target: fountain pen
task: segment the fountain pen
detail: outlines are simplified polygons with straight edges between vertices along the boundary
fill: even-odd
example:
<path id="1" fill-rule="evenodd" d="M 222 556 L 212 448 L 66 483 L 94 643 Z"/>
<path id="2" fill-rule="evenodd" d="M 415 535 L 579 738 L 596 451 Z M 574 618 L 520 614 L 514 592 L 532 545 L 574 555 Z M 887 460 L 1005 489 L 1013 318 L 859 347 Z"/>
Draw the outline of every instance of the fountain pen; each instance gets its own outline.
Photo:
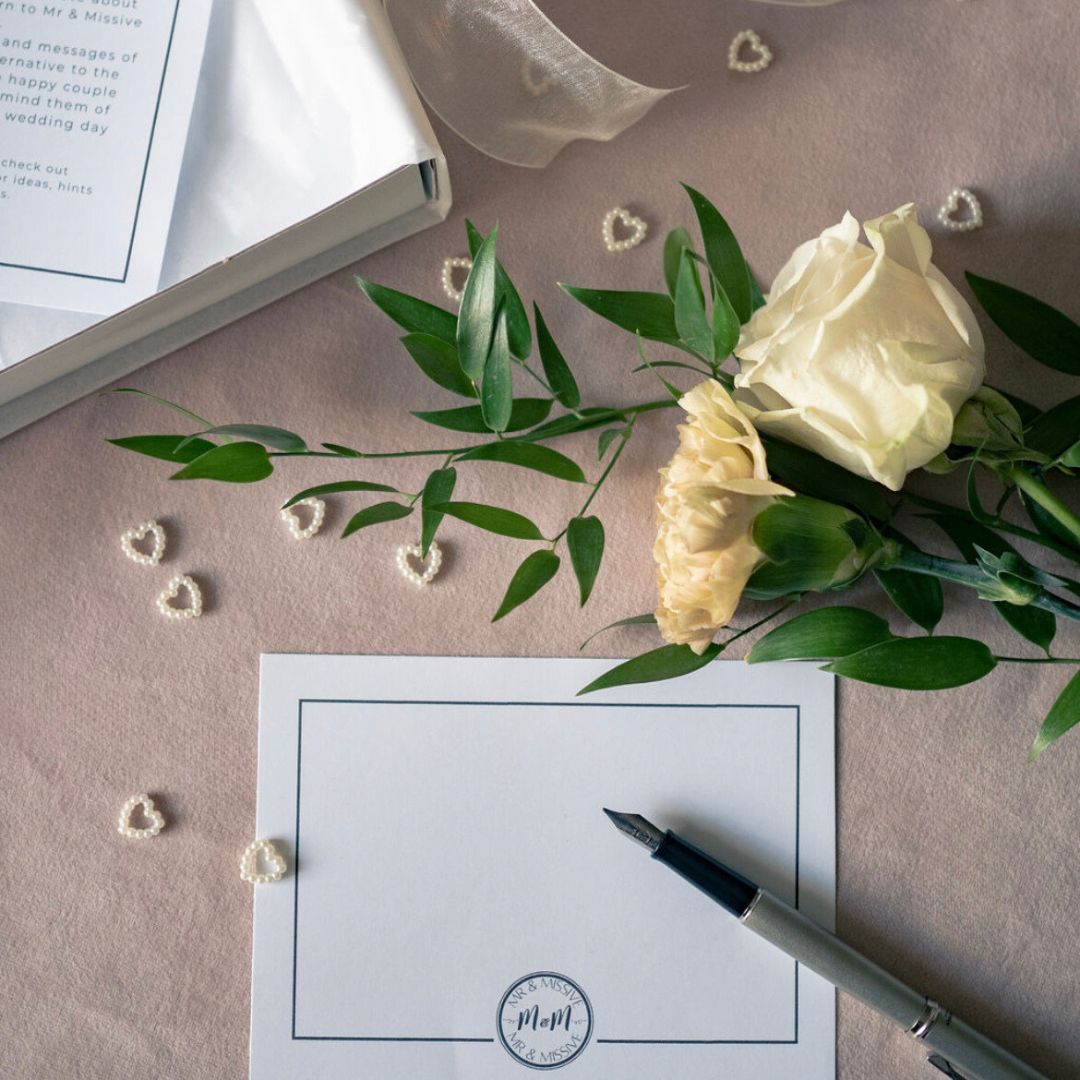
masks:
<path id="1" fill-rule="evenodd" d="M 928 1061 L 952 1080 L 1047 1080 L 1043 1076 L 927 997 L 915 991 L 790 906 L 670 831 L 664 832 L 639 815 L 603 809 L 605 814 L 623 834 L 645 847 L 655 860 L 669 867 L 739 919 L 742 924 L 838 988 L 854 996 L 896 1022 L 931 1051 Z"/>

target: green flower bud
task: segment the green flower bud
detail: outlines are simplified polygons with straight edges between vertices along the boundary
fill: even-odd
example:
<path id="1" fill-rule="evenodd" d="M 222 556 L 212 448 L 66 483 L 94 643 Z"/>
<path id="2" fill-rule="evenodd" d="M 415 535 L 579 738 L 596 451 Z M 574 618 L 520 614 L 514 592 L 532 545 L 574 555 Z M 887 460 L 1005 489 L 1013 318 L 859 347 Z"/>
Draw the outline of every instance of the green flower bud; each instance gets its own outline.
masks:
<path id="1" fill-rule="evenodd" d="M 986 450 L 1012 450 L 1022 446 L 1022 421 L 1016 410 L 1004 396 L 983 385 L 958 411 L 954 424 L 952 441 L 955 445 L 982 448 Z"/>

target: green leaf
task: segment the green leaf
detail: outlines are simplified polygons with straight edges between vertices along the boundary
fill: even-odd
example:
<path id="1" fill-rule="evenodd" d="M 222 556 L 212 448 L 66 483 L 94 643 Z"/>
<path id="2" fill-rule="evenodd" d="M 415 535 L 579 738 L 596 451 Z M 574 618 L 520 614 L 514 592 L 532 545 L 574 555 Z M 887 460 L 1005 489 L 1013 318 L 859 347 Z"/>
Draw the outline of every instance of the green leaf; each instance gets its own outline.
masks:
<path id="1" fill-rule="evenodd" d="M 1034 761 L 1048 745 L 1063 735 L 1080 721 L 1080 672 L 1076 672 L 1057 699 L 1044 720 L 1039 732 L 1030 749 L 1028 756 L 1028 761 Z"/>
<path id="2" fill-rule="evenodd" d="M 515 512 L 501 508 L 470 502 L 449 502 L 435 505 L 431 508 L 449 515 L 467 523 L 494 533 L 512 538 L 532 540 L 541 540 L 545 539 L 535 524 L 527 518 Z"/>
<path id="3" fill-rule="evenodd" d="M 443 514 L 431 507 L 447 502 L 451 497 L 456 483 L 456 470 L 452 467 L 434 470 L 428 477 L 421 494 L 421 557 L 426 559 L 430 545 L 443 518 Z"/>
<path id="4" fill-rule="evenodd" d="M 989 316 L 1011 341 L 1033 358 L 1047 366 L 1071 374 L 1080 374 L 1080 325 L 1053 307 L 1015 288 L 968 272 L 965 276 L 977 299 Z"/>
<path id="5" fill-rule="evenodd" d="M 519 294 L 500 261 L 496 260 L 495 269 L 495 303 L 497 309 L 500 305 L 505 308 L 507 315 L 509 348 L 513 356 L 523 360 L 530 355 L 532 344 L 531 331 L 526 313 Z M 467 218 L 465 222 L 470 252 L 474 259 L 485 238 Z"/>
<path id="6" fill-rule="evenodd" d="M 1053 458 L 1061 456 L 1075 443 L 1080 432 L 1080 394 L 1063 402 L 1043 413 L 1026 431 L 1024 439 L 1026 445 Z"/>
<path id="7" fill-rule="evenodd" d="M 674 303 L 666 294 L 636 291 L 596 290 L 561 284 L 562 288 L 572 297 L 597 314 L 618 326 L 648 339 L 675 345 L 682 344 L 675 321 Z"/>
<path id="8" fill-rule="evenodd" d="M 649 625 L 656 626 L 657 622 L 655 614 L 648 613 L 618 620 L 592 633 L 579 647 L 579 651 L 583 650 L 594 638 L 608 630 L 621 627 L 640 625 Z"/>
<path id="9" fill-rule="evenodd" d="M 592 429 L 613 422 L 612 410 L 600 407 L 581 408 L 577 415 L 561 416 L 528 432 L 526 437 L 530 440 L 549 439 L 554 437 Z"/>
<path id="10" fill-rule="evenodd" d="M 579 586 L 580 601 L 581 607 L 585 605 L 593 588 L 603 555 L 605 540 L 604 528 L 600 520 L 594 516 L 572 518 L 567 528 L 567 544 L 572 564 Z"/>
<path id="11" fill-rule="evenodd" d="M 273 473 L 273 466 L 263 445 L 252 442 L 236 442 L 215 447 L 196 458 L 179 471 L 171 476 L 171 480 L 209 479 L 232 483 L 248 483 L 260 481 Z"/>
<path id="12" fill-rule="evenodd" d="M 346 480 L 328 483 L 307 488 L 293 496 L 284 504 L 282 508 L 287 508 L 306 498 L 346 492 L 370 492 L 401 493 L 395 488 L 385 484 L 362 481 L 351 481 Z"/>
<path id="13" fill-rule="evenodd" d="M 599 461 L 603 459 L 614 440 L 620 437 L 626 437 L 628 428 L 621 427 L 608 429 L 600 434 L 597 445 L 597 460 Z"/>
<path id="14" fill-rule="evenodd" d="M 389 317 L 408 332 L 433 336 L 451 344 L 456 342 L 458 318 L 451 312 L 420 299 L 367 280 L 355 275 L 354 281 L 367 297 Z"/>
<path id="15" fill-rule="evenodd" d="M 1002 617 L 1016 632 L 1049 654 L 1049 648 L 1056 634 L 1057 625 L 1055 616 L 1051 612 L 1028 605 L 1015 605 L 1004 602 L 999 602 L 994 604 Z"/>
<path id="16" fill-rule="evenodd" d="M 473 433 L 488 433 L 489 429 L 484 420 L 481 406 L 475 405 L 445 410 L 412 412 L 412 415 L 425 422 L 451 430 Z M 519 398 L 514 400 L 505 430 L 511 432 L 529 428 L 544 420 L 551 410 L 552 404 L 550 399 L 528 398 Z"/>
<path id="17" fill-rule="evenodd" d="M 983 677 L 996 667 L 997 660 L 984 643 L 968 638 L 943 636 L 939 637 L 897 638 L 875 645 L 825 666 L 823 670 L 860 681 L 894 688 L 916 690 L 941 690 L 966 684 Z"/>
<path id="18" fill-rule="evenodd" d="M 539 353 L 545 376 L 549 385 L 559 402 L 569 409 L 576 409 L 580 403 L 580 392 L 576 381 L 561 352 L 554 341 L 538 306 L 534 304 L 534 315 Z"/>
<path id="19" fill-rule="evenodd" d="M 491 622 L 498 621 L 515 608 L 530 598 L 555 576 L 560 566 L 560 558 L 548 549 L 541 549 L 530 554 L 519 567 L 510 582 L 505 595 Z"/>
<path id="20" fill-rule="evenodd" d="M 703 292 L 696 265 L 688 252 L 684 249 L 678 274 L 674 304 L 676 325 L 680 338 L 695 353 L 711 361 L 714 357 L 713 333 L 706 315 Z"/>
<path id="21" fill-rule="evenodd" d="M 880 617 L 863 609 L 845 606 L 838 606 L 819 609 L 796 616 L 766 634 L 755 643 L 745 658 L 748 663 L 803 659 L 818 659 L 843 657 L 892 638 L 888 623 Z"/>
<path id="22" fill-rule="evenodd" d="M 750 276 L 752 307 L 753 311 L 756 311 L 767 303 L 766 298 L 757 281 L 751 271 Z"/>
<path id="23" fill-rule="evenodd" d="M 507 333 L 506 310 L 501 308 L 497 317 L 496 327 L 485 365 L 481 389 L 481 408 L 484 421 L 489 429 L 496 432 L 505 431 L 510 419 L 513 402 L 511 358 Z"/>
<path id="24" fill-rule="evenodd" d="M 713 317 L 712 330 L 715 359 L 722 360 L 731 354 L 738 341 L 740 330 L 739 319 L 726 294 L 717 282 L 713 279 Z"/>
<path id="25" fill-rule="evenodd" d="M 477 394 L 476 388 L 461 369 L 454 344 L 429 334 L 413 333 L 402 337 L 401 342 L 422 372 L 432 381 L 448 391 L 467 397 L 475 398 Z"/>
<path id="26" fill-rule="evenodd" d="M 194 440 L 200 436 L 234 436 L 257 442 L 280 451 L 298 451 L 307 449 L 304 439 L 292 432 L 278 427 L 262 425 L 237 423 L 212 427 L 189 437 L 186 441 Z"/>
<path id="27" fill-rule="evenodd" d="M 215 444 L 210 441 L 186 436 L 168 434 L 170 435 L 149 435 L 125 437 L 105 440 L 114 445 L 147 456 L 176 463 L 190 462 L 213 448 Z"/>
<path id="28" fill-rule="evenodd" d="M 682 676 L 706 666 L 723 650 L 721 644 L 711 643 L 701 655 L 696 654 L 688 645 L 665 645 L 624 662 L 609 670 L 579 691 L 577 696 L 619 686 L 666 680 Z"/>
<path id="29" fill-rule="evenodd" d="M 387 501 L 369 506 L 355 514 L 346 525 L 341 535 L 345 538 L 366 527 L 400 519 L 409 516 L 412 512 L 412 507 L 393 501 Z"/>
<path id="30" fill-rule="evenodd" d="M 155 402 L 164 406 L 193 421 L 203 427 L 212 427 L 212 422 L 201 417 L 178 404 L 138 389 L 126 387 L 112 389 L 109 393 L 126 394 L 133 394 Z"/>
<path id="31" fill-rule="evenodd" d="M 663 264 L 663 272 L 667 289 L 673 300 L 676 296 L 677 283 L 684 251 L 693 251 L 693 241 L 685 227 L 679 226 L 668 233 L 664 243 L 662 260 Z"/>
<path id="32" fill-rule="evenodd" d="M 774 479 L 802 493 L 831 501 L 840 502 L 860 510 L 878 521 L 888 521 L 894 512 L 884 489 L 873 482 L 855 475 L 803 448 L 769 437 L 763 437 L 769 472 Z"/>
<path id="33" fill-rule="evenodd" d="M 460 455 L 458 461 L 477 460 L 505 463 L 529 469 L 569 482 L 584 483 L 586 478 L 576 462 L 551 448 L 537 444 L 508 440 L 479 446 Z"/>
<path id="34" fill-rule="evenodd" d="M 344 457 L 355 458 L 362 458 L 366 456 L 363 452 L 354 449 L 340 444 L 325 442 L 320 444 L 325 449 Z"/>
<path id="35" fill-rule="evenodd" d="M 496 244 L 498 229 L 497 224 L 478 249 L 464 289 L 457 324 L 457 336 L 456 340 L 459 362 L 466 375 L 474 381 L 481 381 L 495 329 L 496 311 Z"/>
<path id="36" fill-rule="evenodd" d="M 688 185 L 682 184 L 692 202 L 702 234 L 705 256 L 714 277 L 731 303 L 740 323 L 748 321 L 753 309 L 753 301 L 750 272 L 734 234 L 725 220 L 709 200 Z"/>
<path id="37" fill-rule="evenodd" d="M 1080 546 L 1075 535 L 1062 523 L 1025 492 L 1021 491 L 1020 496 L 1024 508 L 1036 530 L 1044 536 L 1080 553 Z"/>
<path id="38" fill-rule="evenodd" d="M 942 588 L 938 579 L 928 575 L 917 574 L 904 570 L 874 570 L 874 577 L 899 610 L 913 622 L 931 634 L 942 618 L 944 603 Z M 892 528 L 888 534 L 909 546 L 914 547 L 909 540 Z"/>

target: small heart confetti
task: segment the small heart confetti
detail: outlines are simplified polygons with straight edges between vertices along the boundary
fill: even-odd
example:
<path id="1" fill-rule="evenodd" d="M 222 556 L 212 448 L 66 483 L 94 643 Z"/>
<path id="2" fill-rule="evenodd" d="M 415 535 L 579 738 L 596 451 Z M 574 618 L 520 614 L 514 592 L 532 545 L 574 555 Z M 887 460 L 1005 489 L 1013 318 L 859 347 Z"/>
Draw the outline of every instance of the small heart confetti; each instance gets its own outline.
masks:
<path id="1" fill-rule="evenodd" d="M 771 51 L 754 30 L 750 29 L 741 31 L 733 38 L 728 51 L 728 66 L 730 70 L 743 73 L 752 73 L 761 71 L 769 66 L 773 58 Z M 740 60 L 740 52 L 744 46 L 748 46 L 748 51 L 757 58 L 753 60 Z"/>
<path id="2" fill-rule="evenodd" d="M 472 260 L 464 257 L 452 257 L 444 260 L 441 272 L 441 282 L 444 293 L 456 303 L 460 303 L 463 297 L 463 291 L 458 289 L 454 284 L 454 270 L 463 269 L 467 273 L 472 269 Z"/>
<path id="3" fill-rule="evenodd" d="M 280 512 L 281 519 L 286 522 L 294 539 L 305 540 L 315 535 L 321 528 L 325 514 L 325 502 L 317 497 L 309 497 L 298 501 L 292 506 L 283 508 Z M 307 526 L 302 528 L 294 507 L 302 507 L 311 508 L 311 517 Z"/>
<path id="4" fill-rule="evenodd" d="M 422 559 L 422 548 L 416 544 L 399 546 L 396 555 L 396 562 L 402 575 L 418 587 L 423 587 L 430 583 L 439 571 L 442 560 L 442 554 L 437 542 L 432 541 L 429 550 L 426 566 Z M 422 569 L 418 572 L 410 562 L 411 558 L 418 561 Z"/>
<path id="5" fill-rule="evenodd" d="M 983 223 L 982 207 L 976 197 L 968 188 L 955 188 L 950 193 L 945 203 L 938 211 L 938 220 L 946 228 L 952 231 L 965 232 L 980 228 Z M 962 203 L 967 207 L 967 216 L 959 219 L 955 216 Z"/>
<path id="6" fill-rule="evenodd" d="M 280 854 L 271 840 L 262 839 L 254 841 L 245 849 L 240 861 L 240 875 L 242 880 L 254 884 L 274 882 L 281 880 L 286 872 L 285 860 Z M 268 871 L 259 871 L 260 855 Z"/>
<path id="7" fill-rule="evenodd" d="M 138 564 L 154 566 L 160 562 L 165 550 L 165 537 L 164 530 L 158 522 L 151 520 L 129 529 L 121 535 L 121 546 L 124 553 L 127 557 Z M 136 549 L 134 544 L 145 539 L 149 535 L 153 535 L 153 547 L 148 553 Z"/>
<path id="8" fill-rule="evenodd" d="M 166 823 L 163 816 L 157 809 L 153 801 L 146 793 L 131 796 L 124 804 L 120 813 L 118 825 L 118 833 L 127 837 L 137 839 L 152 837 L 158 835 Z M 139 828 L 131 824 L 132 815 L 136 808 L 141 806 L 143 815 L 149 823 L 146 827 Z"/>
<path id="9" fill-rule="evenodd" d="M 172 578 L 166 588 L 157 599 L 157 606 L 162 614 L 172 619 L 190 619 L 200 616 L 202 612 L 202 596 L 200 588 L 194 580 L 188 575 L 178 574 Z M 171 602 L 177 598 L 182 589 L 186 589 L 190 597 L 190 606 L 182 608 L 174 607 Z"/>
<path id="10" fill-rule="evenodd" d="M 641 244 L 645 238 L 648 226 L 644 220 L 630 213 L 622 207 L 615 207 L 605 215 L 602 226 L 602 234 L 605 246 L 609 252 L 620 252 L 629 250 Z M 616 239 L 614 232 L 616 222 L 629 231 L 629 235 L 621 239 Z"/>

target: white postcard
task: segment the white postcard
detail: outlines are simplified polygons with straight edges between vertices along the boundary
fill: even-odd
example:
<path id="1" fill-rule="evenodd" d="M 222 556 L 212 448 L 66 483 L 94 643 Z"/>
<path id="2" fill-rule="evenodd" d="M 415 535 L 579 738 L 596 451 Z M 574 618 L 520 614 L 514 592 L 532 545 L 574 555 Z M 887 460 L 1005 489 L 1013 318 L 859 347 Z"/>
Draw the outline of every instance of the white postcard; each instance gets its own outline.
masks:
<path id="1" fill-rule="evenodd" d="M 250 1071 L 252 1080 L 396 1080 L 492 1080 L 563 1067 L 577 1080 L 716 1080 L 832 1080 L 835 1069 L 834 988 L 741 926 L 738 921 L 620 835 L 602 813 L 603 806 L 640 813 L 705 848 L 831 929 L 835 886 L 834 698 L 832 678 L 810 665 L 748 666 L 721 662 L 677 681 L 574 696 L 611 661 L 266 655 L 262 657 L 257 834 L 278 844 L 290 869 L 281 882 L 256 885 Z"/>
<path id="2" fill-rule="evenodd" d="M 103 314 L 114 313 L 157 290 L 204 46 L 212 0 L 36 0 L 1 6 L 0 19 L 0 301 Z"/>

